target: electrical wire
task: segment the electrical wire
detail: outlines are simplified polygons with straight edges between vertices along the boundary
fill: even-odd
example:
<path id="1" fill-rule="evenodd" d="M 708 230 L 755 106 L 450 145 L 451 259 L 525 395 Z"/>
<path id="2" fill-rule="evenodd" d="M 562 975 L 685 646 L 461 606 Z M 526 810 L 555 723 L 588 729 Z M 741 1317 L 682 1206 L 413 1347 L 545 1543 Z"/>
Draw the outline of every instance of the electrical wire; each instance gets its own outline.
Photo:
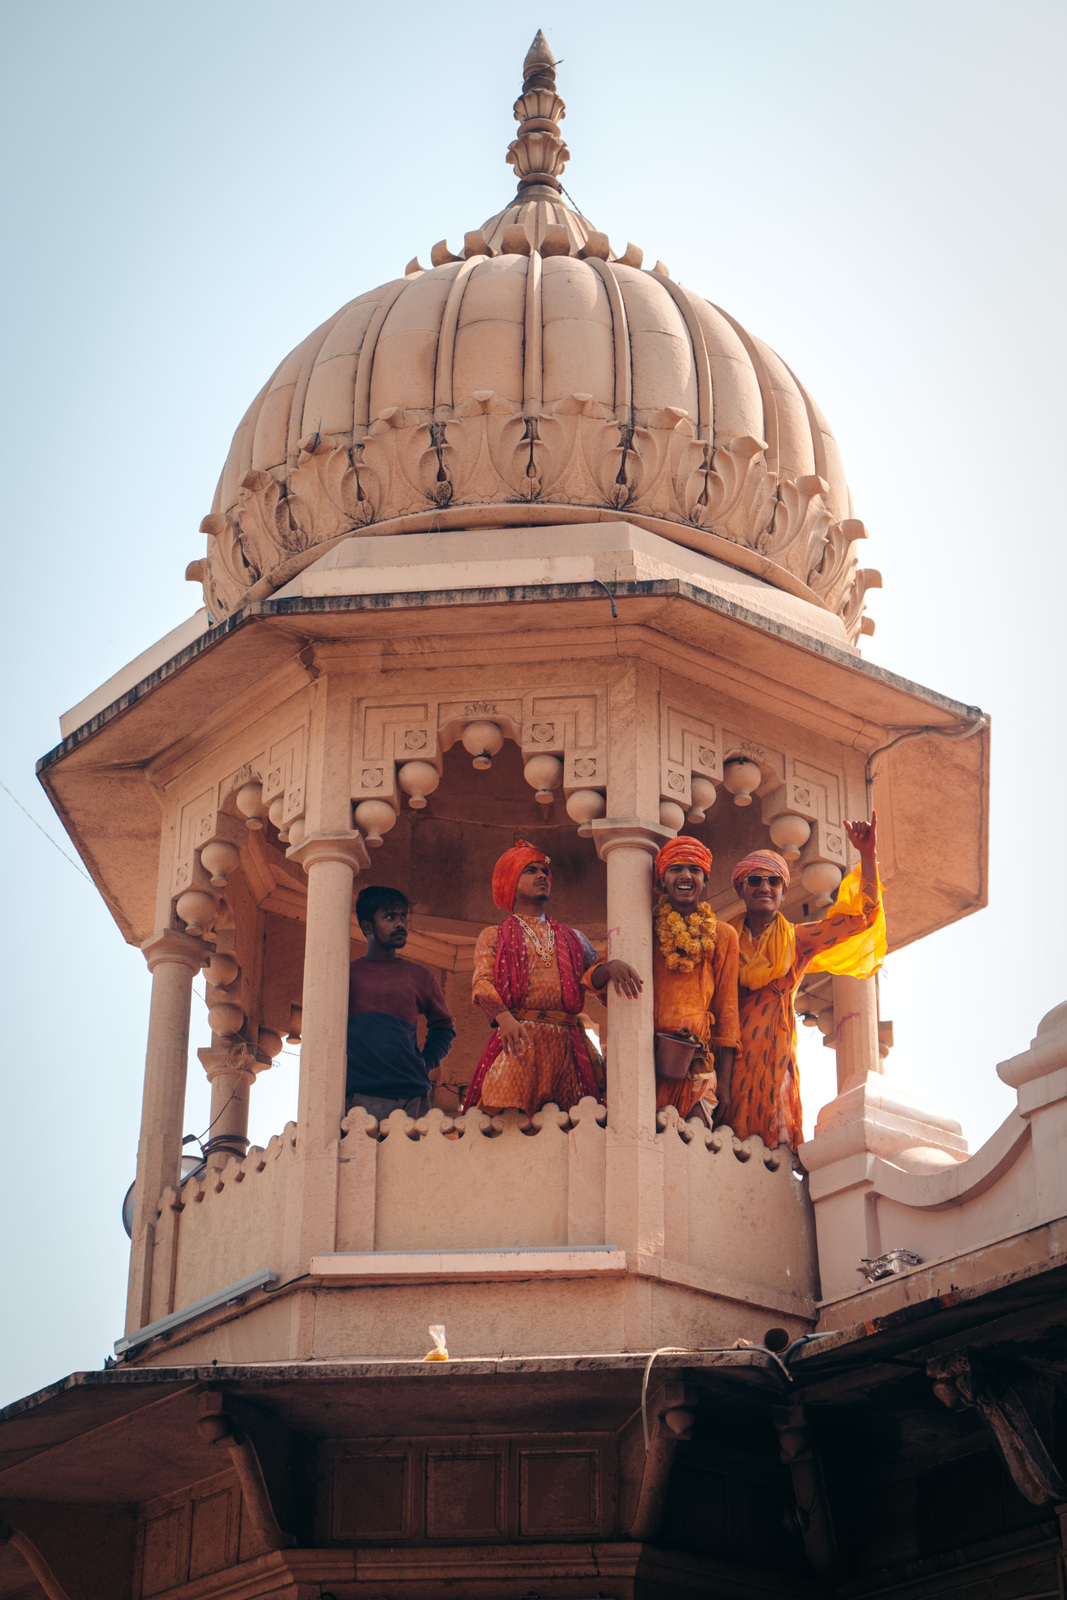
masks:
<path id="1" fill-rule="evenodd" d="M 869 811 L 872 803 L 874 775 L 873 764 L 878 756 L 883 755 L 908 740 L 928 736 L 958 740 L 967 739 L 989 726 L 989 717 L 977 707 L 967 707 L 975 720 L 956 729 L 948 729 L 927 725 L 906 730 L 884 745 L 871 752 L 865 763 L 865 783 Z"/>
<path id="2" fill-rule="evenodd" d="M 661 1347 L 650 1353 L 643 1372 L 640 1406 L 646 1457 L 650 1453 L 651 1439 L 647 1410 L 648 1385 L 653 1363 L 658 1356 L 668 1354 L 688 1355 L 732 1353 L 741 1350 L 752 1350 L 768 1357 L 781 1369 L 787 1383 L 791 1384 L 795 1381 L 787 1365 L 776 1352 L 763 1345 L 758 1345 L 739 1339 L 733 1345 L 724 1347 Z"/>
<path id="3" fill-rule="evenodd" d="M 93 887 L 97 887 L 93 880 L 75 860 L 61 846 L 22 803 L 7 785 L 0 780 L 0 787 L 8 797 L 23 813 L 59 854 Z"/>

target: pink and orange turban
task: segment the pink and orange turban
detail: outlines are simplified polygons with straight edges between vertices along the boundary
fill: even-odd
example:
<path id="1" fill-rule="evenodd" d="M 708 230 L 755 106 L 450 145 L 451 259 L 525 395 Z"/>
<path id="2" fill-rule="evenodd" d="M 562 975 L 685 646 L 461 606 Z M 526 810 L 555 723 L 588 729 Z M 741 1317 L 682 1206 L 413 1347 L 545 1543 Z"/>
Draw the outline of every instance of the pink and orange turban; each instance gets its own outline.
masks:
<path id="1" fill-rule="evenodd" d="M 526 841 L 520 839 L 498 859 L 493 871 L 492 888 L 494 902 L 502 910 L 510 913 L 513 909 L 519 878 L 527 866 L 537 863 L 550 864 L 550 858 Z"/>
<path id="2" fill-rule="evenodd" d="M 777 874 L 781 876 L 785 886 L 789 887 L 790 879 L 789 869 L 785 860 L 777 853 L 769 850 L 759 850 L 749 854 L 738 863 L 733 870 L 732 881 L 735 891 L 740 894 L 743 880 L 750 873 Z"/>
<path id="3" fill-rule="evenodd" d="M 696 867 L 703 871 L 705 878 L 709 875 L 712 863 L 712 853 L 703 843 L 691 837 L 678 837 L 667 842 L 660 850 L 655 858 L 654 873 L 656 885 L 661 884 L 666 870 L 671 867 L 686 864 Z"/>

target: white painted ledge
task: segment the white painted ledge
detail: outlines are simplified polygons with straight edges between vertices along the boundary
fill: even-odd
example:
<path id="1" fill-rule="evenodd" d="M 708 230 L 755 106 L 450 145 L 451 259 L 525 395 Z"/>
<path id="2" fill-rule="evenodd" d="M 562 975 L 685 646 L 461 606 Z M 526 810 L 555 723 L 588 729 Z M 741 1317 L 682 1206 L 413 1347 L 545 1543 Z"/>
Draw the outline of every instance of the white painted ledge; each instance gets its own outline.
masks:
<path id="1" fill-rule="evenodd" d="M 626 1252 L 604 1246 L 567 1246 L 536 1249 L 515 1248 L 460 1251 L 393 1251 L 337 1253 L 312 1256 L 309 1275 L 326 1283 L 394 1283 L 428 1279 L 441 1282 L 480 1281 L 506 1281 L 533 1277 L 558 1278 L 621 1276 L 626 1272 Z"/>
<path id="2" fill-rule="evenodd" d="M 681 579 L 777 625 L 788 626 L 858 656 L 839 617 L 820 606 L 777 589 L 772 584 L 672 540 L 621 520 L 521 528 L 482 528 L 434 533 L 366 536 L 356 534 L 334 546 L 271 597 L 316 597 L 576 583 Z"/>

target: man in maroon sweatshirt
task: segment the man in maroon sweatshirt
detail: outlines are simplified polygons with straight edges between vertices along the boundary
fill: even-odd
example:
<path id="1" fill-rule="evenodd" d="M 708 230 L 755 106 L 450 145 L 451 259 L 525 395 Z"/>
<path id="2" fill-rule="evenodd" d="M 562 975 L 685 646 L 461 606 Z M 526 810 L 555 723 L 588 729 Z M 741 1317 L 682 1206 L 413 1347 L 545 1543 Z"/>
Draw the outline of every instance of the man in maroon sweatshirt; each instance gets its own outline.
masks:
<path id="1" fill-rule="evenodd" d="M 408 937 L 409 900 L 401 891 L 383 886 L 369 886 L 361 891 L 356 902 L 357 920 L 367 940 L 367 953 L 350 965 L 347 1049 L 346 1111 L 359 1104 L 380 1121 L 399 1108 L 416 1119 L 429 1110 L 430 1072 L 445 1058 L 453 1043 L 457 1030 L 437 978 L 426 967 L 399 957 Z M 417 1025 L 419 1013 L 426 1017 L 427 1029 L 422 1050 L 418 1045 Z"/>

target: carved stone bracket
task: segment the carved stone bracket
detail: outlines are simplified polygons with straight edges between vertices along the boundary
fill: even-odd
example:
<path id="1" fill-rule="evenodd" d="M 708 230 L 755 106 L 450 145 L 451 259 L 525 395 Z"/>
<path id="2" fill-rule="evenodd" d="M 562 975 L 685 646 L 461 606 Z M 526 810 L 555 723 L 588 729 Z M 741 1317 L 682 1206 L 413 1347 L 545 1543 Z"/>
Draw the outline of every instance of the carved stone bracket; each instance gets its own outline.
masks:
<path id="1" fill-rule="evenodd" d="M 70 1600 L 67 1590 L 62 1586 L 45 1557 L 36 1544 L 27 1534 L 0 1521 L 0 1549 L 9 1544 L 18 1553 L 48 1600 Z"/>
<path id="2" fill-rule="evenodd" d="M 275 1550 L 290 1547 L 295 1544 L 295 1539 L 280 1526 L 268 1489 L 259 1455 L 247 1432 L 227 1410 L 225 1394 L 210 1390 L 200 1395 L 197 1429 L 202 1439 L 209 1445 L 220 1448 L 228 1454 L 240 1485 L 244 1511 L 267 1548 Z"/>
<path id="3" fill-rule="evenodd" d="M 668 1382 L 654 1395 L 648 1409 L 652 1419 L 649 1429 L 649 1440 L 635 1513 L 629 1531 L 630 1538 L 638 1540 L 655 1540 L 662 1523 L 669 1477 L 679 1443 L 692 1437 L 695 1427 L 698 1405 L 697 1391 L 692 1387 L 679 1382 Z"/>
<path id="4" fill-rule="evenodd" d="M 781 1461 L 790 1469 L 796 1504 L 796 1516 L 809 1562 L 817 1573 L 832 1573 L 838 1565 L 837 1546 L 828 1497 L 821 1469 L 802 1406 L 772 1407 L 771 1414 L 778 1433 Z"/>
<path id="5" fill-rule="evenodd" d="M 996 1371 L 993 1366 L 979 1367 L 970 1352 L 963 1350 L 927 1361 L 927 1373 L 932 1380 L 934 1393 L 949 1410 L 977 1410 L 1018 1490 L 1034 1505 L 1041 1506 L 1067 1499 L 1067 1482 L 1053 1459 L 1018 1388 L 1008 1370 Z"/>

